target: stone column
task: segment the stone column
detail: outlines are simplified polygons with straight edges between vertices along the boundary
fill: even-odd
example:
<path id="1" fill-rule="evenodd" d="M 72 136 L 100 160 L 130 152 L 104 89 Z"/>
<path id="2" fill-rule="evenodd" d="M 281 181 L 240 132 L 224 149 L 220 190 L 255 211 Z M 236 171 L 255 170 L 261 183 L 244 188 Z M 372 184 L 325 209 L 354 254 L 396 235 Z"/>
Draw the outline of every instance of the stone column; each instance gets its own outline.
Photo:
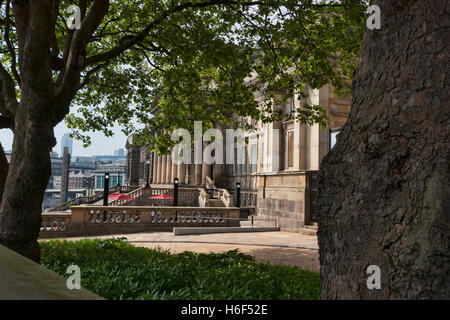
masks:
<path id="1" fill-rule="evenodd" d="M 201 185 L 202 177 L 202 164 L 195 164 L 194 167 L 194 184 L 197 185 Z"/>
<path id="2" fill-rule="evenodd" d="M 156 173 L 156 184 L 158 184 L 160 183 L 161 171 L 161 157 L 158 155 L 156 155 L 156 162 L 155 160 L 156 167 L 155 165 Z"/>
<path id="3" fill-rule="evenodd" d="M 178 178 L 180 182 L 180 177 L 178 175 L 178 169 L 179 165 L 173 162 L 172 163 L 172 168 L 171 183 L 173 183 L 175 178 Z"/>
<path id="4" fill-rule="evenodd" d="M 179 163 L 177 170 L 178 168 L 177 177 L 179 178 L 179 182 L 180 184 L 184 184 L 186 183 L 185 174 L 185 164 L 183 163 Z"/>
<path id="5" fill-rule="evenodd" d="M 167 166 L 166 167 L 167 161 L 167 156 L 165 155 L 163 155 L 162 158 L 161 174 L 160 183 L 163 184 L 165 183 L 166 172 Z"/>
<path id="6" fill-rule="evenodd" d="M 166 168 L 165 183 L 167 184 L 171 184 L 171 180 L 172 170 L 172 160 L 170 155 L 167 155 L 166 158 Z"/>
<path id="7" fill-rule="evenodd" d="M 152 155 L 152 175 L 153 179 L 150 182 L 150 184 L 152 184 L 156 183 L 157 179 L 157 159 L 156 152 L 153 152 Z"/>

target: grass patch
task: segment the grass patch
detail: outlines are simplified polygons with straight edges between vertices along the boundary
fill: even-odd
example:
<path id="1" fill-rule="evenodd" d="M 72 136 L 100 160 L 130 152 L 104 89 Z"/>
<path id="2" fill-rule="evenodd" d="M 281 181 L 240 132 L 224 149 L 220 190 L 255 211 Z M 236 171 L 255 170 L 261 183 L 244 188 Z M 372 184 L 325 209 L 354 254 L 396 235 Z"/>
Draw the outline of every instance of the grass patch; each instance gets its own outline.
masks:
<path id="1" fill-rule="evenodd" d="M 221 254 L 201 254 L 190 252 L 172 254 L 168 251 L 156 250 L 133 246 L 122 239 L 90 240 L 68 241 L 55 240 L 40 242 L 42 265 L 64 276 L 68 266 L 72 264 L 78 265 L 81 270 L 81 285 L 107 299 L 275 299 L 318 299 L 320 292 L 319 273 L 300 269 L 295 267 L 256 263 L 252 257 L 241 253 L 236 250 Z"/>

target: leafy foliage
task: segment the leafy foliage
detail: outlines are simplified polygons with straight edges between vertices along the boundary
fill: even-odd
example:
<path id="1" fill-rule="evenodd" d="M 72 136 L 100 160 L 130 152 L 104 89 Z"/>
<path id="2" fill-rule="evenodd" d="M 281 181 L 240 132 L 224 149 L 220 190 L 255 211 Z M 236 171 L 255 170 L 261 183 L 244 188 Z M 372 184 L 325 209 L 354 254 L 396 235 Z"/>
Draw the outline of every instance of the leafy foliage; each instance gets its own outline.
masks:
<path id="1" fill-rule="evenodd" d="M 124 134 L 134 134 L 138 142 L 167 153 L 171 143 L 168 137 L 154 138 L 154 130 L 170 132 L 177 128 L 184 128 L 193 132 L 193 120 L 202 121 L 205 130 L 219 123 L 238 126 L 237 117 L 248 117 L 265 122 L 278 120 L 282 115 L 278 107 L 297 93 L 305 106 L 288 116 L 309 124 L 318 123 L 324 126 L 327 121 L 326 112 L 318 105 L 308 105 L 309 90 L 331 84 L 339 93 L 346 90 L 357 61 L 364 22 L 364 13 L 369 1 L 363 0 L 274 0 L 252 1 L 230 0 L 204 0 L 198 1 L 174 0 L 110 0 L 108 11 L 86 44 L 87 64 L 81 72 L 80 84 L 74 83 L 78 92 L 74 97 L 72 112 L 65 119 L 76 137 L 89 144 L 89 137 L 82 133 L 90 130 L 102 131 L 108 136 L 112 135 L 111 127 L 116 124 L 124 128 Z M 61 0 L 55 28 L 55 44 L 51 47 L 52 54 L 58 56 L 59 51 L 54 48 L 64 49 L 72 31 L 67 29 L 68 5 L 75 4 L 81 6 L 83 15 L 93 8 L 93 1 L 80 0 L 72 1 Z M 6 64 L 12 59 L 4 41 L 0 40 L 0 60 Z M 14 28 L 12 23 L 8 34 L 15 43 Z M 53 75 L 56 83 L 62 74 L 55 71 Z M 261 102 L 254 98 L 258 92 L 263 94 Z M 137 129 L 136 123 L 144 125 L 144 129 Z"/>
<path id="2" fill-rule="evenodd" d="M 235 250 L 220 254 L 201 254 L 189 252 L 174 255 L 166 251 L 154 250 L 132 246 L 122 239 L 112 239 L 102 240 L 65 241 L 55 240 L 40 242 L 42 265 L 64 276 L 69 265 L 76 264 L 81 268 L 81 285 L 86 288 L 108 299 L 318 299 L 320 291 L 319 274 L 293 267 L 256 263 L 251 256 L 245 255 Z"/>

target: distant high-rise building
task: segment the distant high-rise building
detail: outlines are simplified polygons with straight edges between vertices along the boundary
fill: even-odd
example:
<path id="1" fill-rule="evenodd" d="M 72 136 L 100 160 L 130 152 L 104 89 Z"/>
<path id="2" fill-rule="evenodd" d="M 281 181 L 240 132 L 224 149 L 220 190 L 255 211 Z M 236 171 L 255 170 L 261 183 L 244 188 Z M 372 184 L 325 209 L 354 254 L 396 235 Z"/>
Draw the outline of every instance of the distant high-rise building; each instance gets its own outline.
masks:
<path id="1" fill-rule="evenodd" d="M 114 150 L 114 156 L 121 156 L 121 157 L 125 156 L 125 150 L 122 148 L 118 148 L 120 149 Z"/>
<path id="2" fill-rule="evenodd" d="M 63 155 L 64 151 L 64 147 L 66 147 L 68 148 L 68 152 L 71 156 L 72 154 L 73 139 L 70 137 L 69 133 L 65 133 L 62 137 L 61 144 L 61 155 Z"/>
<path id="3" fill-rule="evenodd" d="M 53 158 L 58 158 L 59 156 L 57 152 L 52 150 L 50 153 L 50 157 Z"/>

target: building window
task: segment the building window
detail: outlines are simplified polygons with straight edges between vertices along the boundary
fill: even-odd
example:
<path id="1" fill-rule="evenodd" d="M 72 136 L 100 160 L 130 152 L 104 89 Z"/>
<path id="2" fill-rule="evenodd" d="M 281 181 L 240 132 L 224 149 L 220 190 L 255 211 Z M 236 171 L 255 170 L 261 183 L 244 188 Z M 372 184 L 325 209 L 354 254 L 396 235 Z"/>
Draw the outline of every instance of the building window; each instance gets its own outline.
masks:
<path id="1" fill-rule="evenodd" d="M 101 176 L 97 176 L 96 184 L 96 188 L 98 189 L 102 189 L 104 188 L 104 184 L 103 177 Z"/>
<path id="2" fill-rule="evenodd" d="M 257 168 L 257 145 L 256 143 L 251 145 L 251 172 L 254 173 L 256 172 Z"/>
<path id="3" fill-rule="evenodd" d="M 264 150 L 264 141 L 261 141 L 260 150 L 260 165 L 261 163 L 260 167 L 263 168 L 260 170 L 264 171 L 265 165 L 264 166 L 265 161 Z"/>
<path id="4" fill-rule="evenodd" d="M 289 132 L 288 133 L 288 161 L 287 166 L 288 168 L 292 168 L 294 165 L 294 133 L 295 132 L 291 131 Z"/>
<path id="5" fill-rule="evenodd" d="M 247 173 L 247 149 L 246 145 L 243 149 L 243 157 L 242 170 L 241 170 L 243 174 Z"/>
<path id="6" fill-rule="evenodd" d="M 237 172 L 237 148 L 234 148 L 234 157 L 233 168 L 233 172 L 236 176 Z"/>

